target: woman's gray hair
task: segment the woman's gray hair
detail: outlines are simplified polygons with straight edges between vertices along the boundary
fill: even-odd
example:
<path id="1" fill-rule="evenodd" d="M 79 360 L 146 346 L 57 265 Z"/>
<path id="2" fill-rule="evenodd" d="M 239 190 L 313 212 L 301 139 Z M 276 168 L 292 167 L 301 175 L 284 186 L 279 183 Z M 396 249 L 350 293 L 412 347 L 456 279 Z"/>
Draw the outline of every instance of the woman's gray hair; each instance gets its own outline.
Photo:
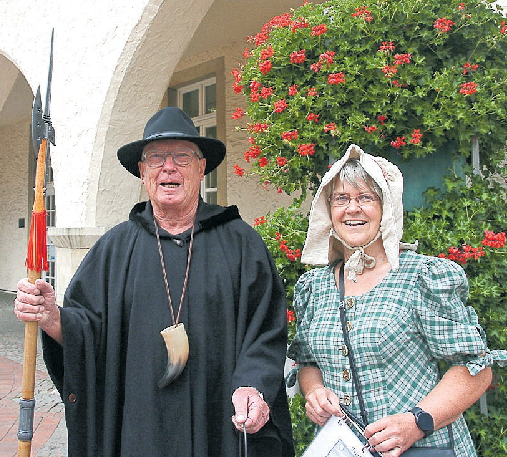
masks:
<path id="1" fill-rule="evenodd" d="M 364 182 L 370 191 L 379 197 L 381 202 L 383 199 L 383 195 L 381 189 L 378 185 L 364 169 L 359 160 L 353 159 L 346 162 L 341 169 L 338 175 L 334 178 L 333 183 L 330 187 L 332 195 L 337 181 L 345 181 L 358 190 L 363 182 Z"/>

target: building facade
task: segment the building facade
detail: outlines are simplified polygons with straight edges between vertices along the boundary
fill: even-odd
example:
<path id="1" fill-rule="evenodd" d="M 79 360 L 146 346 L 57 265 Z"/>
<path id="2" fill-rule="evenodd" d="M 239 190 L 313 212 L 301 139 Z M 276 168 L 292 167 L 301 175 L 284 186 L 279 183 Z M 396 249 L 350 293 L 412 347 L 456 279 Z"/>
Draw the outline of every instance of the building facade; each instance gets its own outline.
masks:
<path id="1" fill-rule="evenodd" d="M 146 198 L 140 181 L 128 173 L 117 161 L 116 152 L 120 146 L 141 137 L 146 121 L 162 106 L 180 106 L 191 115 L 202 134 L 219 138 L 227 145 L 227 156 L 223 164 L 206 179 L 201 192 L 206 201 L 238 206 L 244 220 L 252 224 L 254 219 L 289 203 L 290 198 L 259 186 L 256 176 L 240 178 L 233 173 L 233 165 L 243 162 L 243 154 L 248 149 L 247 132 L 236 129 L 240 123 L 230 119 L 236 108 L 246 105 L 243 95 L 234 93 L 231 71 L 241 62 L 248 36 L 254 36 L 270 18 L 301 6 L 303 0 L 133 0 L 99 0 L 35 2 L 31 0 L 1 0 L 0 5 L 0 236 L 0 289 L 15 290 L 18 279 L 26 275 L 25 259 L 33 199 L 35 156 L 31 144 L 31 114 L 33 99 L 39 84 L 45 101 L 51 33 L 54 29 L 54 47 L 51 104 L 51 119 L 56 132 L 56 146 L 51 146 L 51 160 L 46 189 L 46 206 L 48 213 L 50 271 L 44 276 L 56 285 L 58 302 L 62 301 L 64 290 L 87 251 L 107 229 L 126 219 L 133 205 Z M 507 8 L 507 0 L 496 2 Z"/>
<path id="2" fill-rule="evenodd" d="M 51 164 L 46 189 L 46 208 L 48 212 L 50 270 L 45 276 L 55 283 L 59 302 L 68 283 L 82 259 L 96 240 L 109 228 L 126 219 L 132 206 L 145 197 L 140 181 L 129 174 L 117 161 L 116 152 L 120 146 L 141 137 L 145 123 L 159 108 L 169 105 L 182 107 L 191 115 L 203 134 L 219 138 L 227 144 L 226 161 L 204 183 L 202 194 L 207 201 L 238 206 L 244 219 L 251 224 L 256 217 L 289 203 L 289 199 L 259 186 L 256 177 L 239 178 L 233 172 L 233 165 L 240 162 L 248 146 L 246 133 L 236 129 L 238 122 L 230 119 L 237 106 L 244 106 L 243 95 L 233 94 L 231 71 L 242 59 L 248 36 L 255 35 L 269 19 L 301 5 L 301 0 L 238 0 L 231 2 L 224 0 L 124 0 L 86 0 L 82 2 L 34 2 L 30 0 L 3 0 L 0 4 L 0 163 L 0 289 L 15 290 L 18 279 L 26 275 L 25 260 L 33 198 L 35 155 L 32 149 L 30 130 L 33 98 L 39 84 L 45 102 L 51 32 L 54 28 L 54 46 L 50 117 L 56 132 L 56 146 L 51 146 Z"/>

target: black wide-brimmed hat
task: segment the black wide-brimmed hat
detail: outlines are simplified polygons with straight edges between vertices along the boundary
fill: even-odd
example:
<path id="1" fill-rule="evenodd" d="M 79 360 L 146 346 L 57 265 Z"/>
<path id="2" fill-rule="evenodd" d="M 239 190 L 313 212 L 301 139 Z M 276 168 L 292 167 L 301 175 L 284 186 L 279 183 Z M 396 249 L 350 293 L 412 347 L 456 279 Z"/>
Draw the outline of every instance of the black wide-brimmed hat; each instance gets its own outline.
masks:
<path id="1" fill-rule="evenodd" d="M 226 147 L 220 140 L 213 138 L 200 136 L 198 131 L 190 117 L 183 111 L 176 107 L 166 107 L 159 111 L 147 122 L 143 135 L 143 139 L 122 146 L 117 152 L 117 156 L 121 164 L 131 173 L 137 177 L 140 177 L 138 163 L 141 159 L 142 152 L 145 145 L 153 141 L 167 139 L 176 139 L 189 141 L 195 143 L 199 148 L 206 160 L 206 164 L 205 175 L 214 170 L 224 159 L 226 151 Z"/>

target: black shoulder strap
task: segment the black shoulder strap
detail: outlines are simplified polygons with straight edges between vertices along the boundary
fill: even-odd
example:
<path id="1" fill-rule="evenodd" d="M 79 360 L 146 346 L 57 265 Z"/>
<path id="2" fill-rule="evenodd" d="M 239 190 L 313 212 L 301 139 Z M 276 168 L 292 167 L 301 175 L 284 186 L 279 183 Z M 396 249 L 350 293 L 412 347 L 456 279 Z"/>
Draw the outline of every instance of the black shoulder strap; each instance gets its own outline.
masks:
<path id="1" fill-rule="evenodd" d="M 340 311 L 340 318 L 345 344 L 348 350 L 348 355 L 352 376 L 353 381 L 358 397 L 361 413 L 361 417 L 365 428 L 368 424 L 368 423 L 361 387 L 358 376 L 352 349 L 350 342 L 346 319 L 344 298 L 345 294 L 344 287 L 344 263 L 342 264 L 339 271 L 339 283 L 340 303 L 339 307 Z"/>

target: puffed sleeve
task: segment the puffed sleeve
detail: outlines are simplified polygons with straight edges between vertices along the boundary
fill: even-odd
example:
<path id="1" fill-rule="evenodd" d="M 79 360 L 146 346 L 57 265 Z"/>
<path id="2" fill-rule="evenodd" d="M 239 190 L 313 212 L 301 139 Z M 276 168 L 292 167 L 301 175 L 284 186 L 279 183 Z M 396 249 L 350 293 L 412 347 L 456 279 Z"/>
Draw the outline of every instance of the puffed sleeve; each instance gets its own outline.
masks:
<path id="1" fill-rule="evenodd" d="M 297 378 L 297 372 L 299 368 L 306 366 L 317 366 L 314 356 L 308 344 L 308 336 L 310 325 L 312 321 L 314 313 L 314 309 L 312 297 L 313 289 L 314 277 L 317 270 L 310 270 L 301 276 L 295 286 L 293 304 L 297 319 L 297 331 L 293 340 L 288 349 L 287 357 L 295 361 L 295 366 L 287 376 L 286 380 L 288 388 L 294 386 Z"/>
<path id="2" fill-rule="evenodd" d="M 504 366 L 507 360 L 507 351 L 490 351 L 487 345 L 485 332 L 479 323 L 477 314 L 473 308 L 466 305 L 468 293 L 468 282 L 464 270 L 455 262 L 443 258 L 428 257 L 423 265 L 418 278 L 418 296 L 414 302 L 414 310 L 419 330 L 424 336 L 434 357 L 438 359 L 443 359 L 454 365 L 462 365 L 466 366 L 471 375 L 475 375 L 485 368 L 492 365 L 496 362 Z"/>

